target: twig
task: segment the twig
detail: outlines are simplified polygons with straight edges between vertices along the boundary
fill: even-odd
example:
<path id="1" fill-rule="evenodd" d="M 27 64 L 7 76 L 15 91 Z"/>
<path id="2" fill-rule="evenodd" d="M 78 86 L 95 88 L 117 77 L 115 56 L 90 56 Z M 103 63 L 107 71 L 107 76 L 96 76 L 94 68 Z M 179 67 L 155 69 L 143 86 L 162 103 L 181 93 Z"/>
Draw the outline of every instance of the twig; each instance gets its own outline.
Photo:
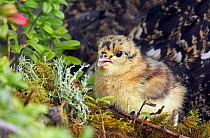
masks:
<path id="1" fill-rule="evenodd" d="M 32 89 L 24 103 L 24 106 L 27 106 L 30 101 L 31 97 L 35 90 L 33 89 Z"/>
<path id="2" fill-rule="evenodd" d="M 10 60 L 11 47 L 10 42 L 10 35 L 8 32 L 7 39 L 8 52 L 8 60 Z"/>
<path id="3" fill-rule="evenodd" d="M 154 113 L 150 113 L 150 115 L 154 115 L 161 114 L 162 111 L 165 106 L 162 106 L 158 111 Z M 144 120 L 141 121 L 143 121 L 140 125 L 137 131 L 139 131 L 142 127 L 148 118 L 149 117 L 145 117 Z M 141 109 L 142 111 L 143 106 L 147 104 L 146 101 L 147 100 L 145 100 L 140 109 L 138 113 L 140 116 Z M 137 117 L 137 119 L 138 119 L 138 118 Z"/>
<path id="4" fill-rule="evenodd" d="M 174 137 L 181 138 L 189 138 L 185 136 L 183 136 L 181 135 L 171 131 L 162 126 L 155 125 L 147 122 L 141 119 L 136 119 L 136 117 L 132 115 L 131 115 L 128 113 L 122 110 L 117 106 L 111 106 L 110 109 L 111 109 L 122 115 L 127 117 L 132 120 L 134 120 L 135 118 L 136 122 L 137 122 L 142 124 L 143 122 L 143 125 L 147 126 L 149 128 L 155 129 L 162 132 L 172 136 Z"/>
<path id="5" fill-rule="evenodd" d="M 101 121 L 102 133 L 101 138 L 106 138 L 106 133 L 104 125 L 103 115 L 101 109 L 99 109 L 99 110 L 101 117 Z"/>
<path id="6" fill-rule="evenodd" d="M 28 29 L 28 33 L 32 30 L 37 20 L 41 15 L 43 12 L 43 10 L 41 10 L 38 14 L 34 21 L 33 21 L 31 26 L 29 30 Z"/>
<path id="7" fill-rule="evenodd" d="M 141 112 L 142 109 L 146 103 L 146 100 L 145 100 L 139 110 L 137 114 L 137 116 L 139 116 Z"/>
<path id="8" fill-rule="evenodd" d="M 162 106 L 158 111 L 154 113 L 150 113 L 150 115 L 154 115 L 161 114 L 165 106 Z"/>
<path id="9" fill-rule="evenodd" d="M 134 116 L 135 116 L 136 119 L 135 119 L 134 119 L 132 124 L 134 125 L 136 121 L 137 118 L 138 119 L 143 108 L 146 104 L 146 100 L 145 100 L 139 110 L 136 116 L 135 114 L 135 110 L 133 114 L 133 112 L 129 113 Z M 144 122 L 142 122 L 139 128 L 141 128 L 142 127 Z M 147 118 L 148 117 L 144 118 L 147 119 Z"/>
<path id="10" fill-rule="evenodd" d="M 141 121 L 143 121 L 138 128 L 137 131 L 139 131 L 142 127 L 148 118 L 149 117 L 145 117 L 144 120 Z"/>
<path id="11" fill-rule="evenodd" d="M 65 104 L 67 101 L 68 100 L 64 100 L 60 106 L 60 108 L 63 108 Z"/>

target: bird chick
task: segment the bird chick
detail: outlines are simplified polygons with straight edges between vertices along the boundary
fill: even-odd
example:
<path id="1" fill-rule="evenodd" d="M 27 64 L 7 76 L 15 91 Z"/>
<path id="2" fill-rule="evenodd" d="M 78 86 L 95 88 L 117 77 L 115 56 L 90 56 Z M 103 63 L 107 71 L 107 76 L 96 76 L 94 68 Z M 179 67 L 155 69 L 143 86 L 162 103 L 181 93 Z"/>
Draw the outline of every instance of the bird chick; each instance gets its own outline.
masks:
<path id="1" fill-rule="evenodd" d="M 155 112 L 163 106 L 165 106 L 162 112 L 172 113 L 174 109 L 179 110 L 182 106 L 183 98 L 186 91 L 185 87 L 184 87 L 176 81 L 170 69 L 163 63 L 155 60 L 148 57 L 142 56 L 139 48 L 135 46 L 134 42 L 131 39 L 121 35 L 111 35 L 102 38 L 97 42 L 98 48 L 98 54 L 97 65 L 95 75 L 94 89 L 96 96 L 100 97 L 111 96 L 115 96 L 109 100 L 118 106 L 122 109 L 128 112 L 134 111 L 138 112 L 141 106 L 146 99 L 148 102 L 157 105 L 154 107 L 149 105 L 145 105 L 141 111 L 150 113 Z"/>

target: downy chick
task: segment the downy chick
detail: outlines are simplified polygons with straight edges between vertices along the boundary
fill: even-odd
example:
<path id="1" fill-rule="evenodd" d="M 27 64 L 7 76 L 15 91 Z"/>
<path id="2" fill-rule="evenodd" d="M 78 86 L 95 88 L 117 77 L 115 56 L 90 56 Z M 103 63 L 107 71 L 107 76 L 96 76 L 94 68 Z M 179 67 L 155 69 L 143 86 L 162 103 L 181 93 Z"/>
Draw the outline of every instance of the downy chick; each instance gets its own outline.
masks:
<path id="1" fill-rule="evenodd" d="M 94 89 L 96 96 L 100 97 L 111 96 L 116 96 L 110 99 L 110 101 L 118 106 L 122 109 L 128 112 L 134 111 L 138 112 L 141 106 L 146 99 L 148 102 L 156 105 L 156 107 L 145 105 L 142 110 L 142 112 L 148 112 L 150 113 L 155 112 L 163 106 L 165 106 L 162 112 L 167 112 L 171 114 L 174 109 L 179 110 L 182 106 L 184 95 L 186 91 L 185 87 L 184 87 L 176 81 L 170 69 L 163 63 L 150 58 L 142 56 L 139 48 L 135 46 L 134 42 L 131 39 L 121 35 L 112 35 L 101 38 L 97 43 L 98 47 L 98 54 L 97 65 L 95 74 L 95 78 Z"/>

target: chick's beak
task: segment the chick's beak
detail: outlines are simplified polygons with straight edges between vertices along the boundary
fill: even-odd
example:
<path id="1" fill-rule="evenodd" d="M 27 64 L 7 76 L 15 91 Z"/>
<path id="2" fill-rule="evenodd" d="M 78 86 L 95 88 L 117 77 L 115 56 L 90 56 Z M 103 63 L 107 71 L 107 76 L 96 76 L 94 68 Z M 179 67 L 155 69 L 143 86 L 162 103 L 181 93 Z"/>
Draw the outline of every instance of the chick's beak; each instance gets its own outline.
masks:
<path id="1" fill-rule="evenodd" d="M 112 63 L 111 60 L 111 59 L 103 57 L 100 57 L 98 60 L 97 65 L 100 66 L 107 66 L 108 64 Z"/>

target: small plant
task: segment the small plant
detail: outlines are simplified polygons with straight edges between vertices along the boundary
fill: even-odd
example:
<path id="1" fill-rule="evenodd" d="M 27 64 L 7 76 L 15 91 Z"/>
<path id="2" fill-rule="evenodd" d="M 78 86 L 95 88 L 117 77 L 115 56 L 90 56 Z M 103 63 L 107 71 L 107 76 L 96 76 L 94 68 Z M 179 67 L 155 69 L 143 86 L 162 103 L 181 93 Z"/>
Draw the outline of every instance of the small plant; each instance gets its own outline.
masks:
<path id="1" fill-rule="evenodd" d="M 49 61 L 55 57 L 59 58 L 60 57 L 65 57 L 65 64 L 74 64 L 78 65 L 82 63 L 78 58 L 70 56 L 65 55 L 62 53 L 64 49 L 73 50 L 71 49 L 76 49 L 76 46 L 80 45 L 80 42 L 75 40 L 70 40 L 72 39 L 67 30 L 63 25 L 64 14 L 61 10 L 61 4 L 68 6 L 67 2 L 64 0 L 48 0 L 44 1 L 34 0 L 30 0 L 18 2 L 15 0 L 9 1 L 3 1 L 4 5 L 0 5 L 0 18 L 2 22 L 0 24 L 0 33 L 1 31 L 0 37 L 1 39 L 7 41 L 7 54 L 8 58 L 12 61 L 11 66 L 15 63 L 21 55 L 25 55 L 32 59 L 34 62 L 41 61 Z M 17 9 L 15 5 L 15 4 L 17 4 Z M 14 25 L 18 23 L 18 26 Z"/>
<path id="2" fill-rule="evenodd" d="M 109 104 L 110 104 L 110 101 L 106 100 L 107 99 L 115 97 L 113 96 L 109 96 L 105 97 L 98 99 L 100 98 L 95 99 L 89 96 L 87 96 L 85 97 L 89 99 L 94 103 L 88 102 L 85 103 L 96 108 L 100 111 L 99 112 L 101 120 L 102 135 L 103 138 L 107 137 L 106 136 L 106 132 L 104 124 L 104 115 L 108 114 L 107 113 L 107 112 L 102 113 L 102 109 L 101 108 L 104 103 Z"/>
<path id="3" fill-rule="evenodd" d="M 4 106 L 7 107 L 9 103 L 10 104 L 12 90 L 13 92 L 17 87 L 22 88 L 26 88 L 28 86 L 23 80 L 22 82 L 22 77 L 20 73 L 15 73 L 11 71 L 10 66 L 9 68 L 10 63 L 5 55 L 4 57 L 0 58 L 0 104 L 2 107 L 3 108 Z"/>
<path id="4" fill-rule="evenodd" d="M 84 75 L 83 81 L 82 79 L 80 82 L 79 77 L 82 76 L 83 72 L 82 70 L 86 67 L 90 66 L 88 65 L 81 65 L 78 71 L 77 71 L 72 74 L 71 71 L 71 69 L 75 66 L 68 67 L 64 64 L 64 60 L 60 58 L 61 59 L 54 60 L 54 64 L 53 65 L 55 69 L 54 71 L 53 69 L 54 80 L 54 84 L 56 88 L 55 90 L 50 93 L 50 97 L 51 96 L 57 97 L 59 102 L 66 100 L 67 100 L 67 105 L 68 103 L 67 110 L 71 112 L 70 113 L 71 117 L 76 116 L 77 119 L 81 119 L 84 121 L 86 121 L 86 116 L 89 112 L 88 106 L 84 104 L 86 94 L 90 89 L 87 82 L 89 77 L 87 76 L 89 75 Z"/>

